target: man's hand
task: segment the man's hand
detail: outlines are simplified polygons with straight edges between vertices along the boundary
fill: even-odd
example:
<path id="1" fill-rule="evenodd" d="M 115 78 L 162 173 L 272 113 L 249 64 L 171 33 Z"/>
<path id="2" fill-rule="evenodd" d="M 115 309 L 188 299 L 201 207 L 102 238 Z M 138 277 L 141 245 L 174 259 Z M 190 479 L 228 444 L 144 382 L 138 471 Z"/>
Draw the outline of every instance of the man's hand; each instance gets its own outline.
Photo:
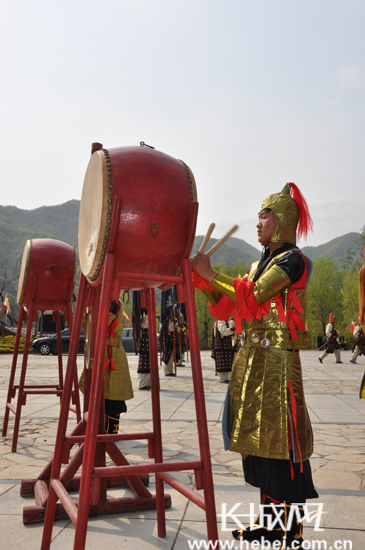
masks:
<path id="1" fill-rule="evenodd" d="M 212 282 L 218 272 L 212 269 L 210 261 L 210 257 L 205 254 L 198 251 L 196 255 L 191 258 L 191 263 L 192 267 L 196 270 L 199 275 L 210 282 Z"/>

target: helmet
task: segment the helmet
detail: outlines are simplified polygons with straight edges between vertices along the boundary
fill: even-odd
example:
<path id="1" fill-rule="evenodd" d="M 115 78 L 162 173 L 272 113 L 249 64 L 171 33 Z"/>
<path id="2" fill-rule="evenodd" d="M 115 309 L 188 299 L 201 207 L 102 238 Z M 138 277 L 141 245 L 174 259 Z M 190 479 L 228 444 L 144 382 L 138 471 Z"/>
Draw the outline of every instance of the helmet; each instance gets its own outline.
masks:
<path id="1" fill-rule="evenodd" d="M 262 202 L 261 210 L 270 209 L 273 211 L 275 219 L 275 228 L 270 240 L 272 242 L 288 242 L 296 245 L 298 228 L 298 239 L 303 235 L 306 237 L 309 229 L 312 230 L 313 224 L 309 211 L 308 206 L 302 194 L 297 186 L 293 183 L 287 183 L 284 187 L 281 193 L 276 193 L 269 196 Z"/>

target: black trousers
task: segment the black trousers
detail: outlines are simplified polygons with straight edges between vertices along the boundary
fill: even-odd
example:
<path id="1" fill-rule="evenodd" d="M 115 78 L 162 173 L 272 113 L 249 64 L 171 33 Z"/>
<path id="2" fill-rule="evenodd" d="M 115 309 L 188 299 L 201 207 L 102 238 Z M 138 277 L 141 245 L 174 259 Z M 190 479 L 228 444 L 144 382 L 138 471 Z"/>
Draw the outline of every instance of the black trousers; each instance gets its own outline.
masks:
<path id="1" fill-rule="evenodd" d="M 311 469 L 309 460 L 303 461 L 303 474 L 300 470 L 300 463 L 294 463 L 294 477 L 292 480 L 290 461 L 260 457 L 249 455 L 243 461 L 243 469 L 246 482 L 253 486 L 260 488 L 262 494 L 264 494 L 276 500 L 285 501 L 292 503 L 304 503 L 307 499 L 318 498 L 318 494 L 314 487 L 312 477 Z"/>

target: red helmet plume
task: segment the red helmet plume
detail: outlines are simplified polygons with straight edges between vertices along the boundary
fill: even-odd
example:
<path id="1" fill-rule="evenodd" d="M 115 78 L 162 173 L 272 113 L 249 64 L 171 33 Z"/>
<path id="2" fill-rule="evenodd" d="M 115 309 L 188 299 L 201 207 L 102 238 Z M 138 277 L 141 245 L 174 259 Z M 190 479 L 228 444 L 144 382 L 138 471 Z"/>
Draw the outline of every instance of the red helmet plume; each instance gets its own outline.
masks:
<path id="1" fill-rule="evenodd" d="M 313 231 L 313 221 L 311 217 L 307 203 L 301 192 L 295 183 L 289 181 L 288 185 L 291 187 L 290 191 L 290 195 L 295 201 L 298 207 L 299 211 L 299 216 L 297 229 L 298 239 L 300 239 L 303 235 L 305 239 L 309 231 Z"/>

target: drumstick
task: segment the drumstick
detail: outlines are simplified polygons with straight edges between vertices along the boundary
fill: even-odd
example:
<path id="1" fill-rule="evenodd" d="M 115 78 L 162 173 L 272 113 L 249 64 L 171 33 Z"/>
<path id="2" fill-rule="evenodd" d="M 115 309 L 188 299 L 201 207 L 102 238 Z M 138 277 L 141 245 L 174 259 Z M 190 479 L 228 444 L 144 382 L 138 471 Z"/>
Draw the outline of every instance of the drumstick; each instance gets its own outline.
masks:
<path id="1" fill-rule="evenodd" d="M 215 227 L 215 223 L 211 223 L 205 236 L 199 249 L 199 252 L 204 253 L 205 248 L 213 231 Z"/>
<path id="2" fill-rule="evenodd" d="M 239 225 L 234 225 L 221 239 L 216 242 L 206 254 L 206 255 L 210 256 L 217 250 L 227 241 L 229 237 L 239 229 Z"/>

